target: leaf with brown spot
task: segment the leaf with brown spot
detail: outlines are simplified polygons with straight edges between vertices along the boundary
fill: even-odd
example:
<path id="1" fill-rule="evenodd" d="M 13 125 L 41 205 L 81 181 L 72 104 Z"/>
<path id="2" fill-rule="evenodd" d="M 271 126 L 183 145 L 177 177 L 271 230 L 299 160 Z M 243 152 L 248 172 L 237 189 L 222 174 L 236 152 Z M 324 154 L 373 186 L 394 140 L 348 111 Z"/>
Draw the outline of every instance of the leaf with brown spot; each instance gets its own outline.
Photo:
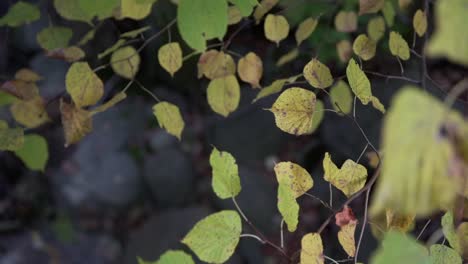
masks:
<path id="1" fill-rule="evenodd" d="M 65 147 L 66 147 L 77 142 L 87 134 L 92 131 L 92 117 L 91 113 L 83 109 L 79 108 L 73 104 L 68 104 L 62 100 L 60 102 L 60 109 L 62 122 L 64 130 L 65 138 Z"/>

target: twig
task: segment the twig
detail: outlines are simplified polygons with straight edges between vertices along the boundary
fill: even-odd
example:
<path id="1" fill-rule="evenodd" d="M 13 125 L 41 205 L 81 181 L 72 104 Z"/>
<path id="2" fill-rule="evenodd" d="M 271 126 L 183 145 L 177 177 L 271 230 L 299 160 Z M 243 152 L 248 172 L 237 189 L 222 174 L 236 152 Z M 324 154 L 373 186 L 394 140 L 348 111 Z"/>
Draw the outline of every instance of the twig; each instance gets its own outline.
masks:
<path id="1" fill-rule="evenodd" d="M 364 72 L 370 74 L 381 77 L 389 79 L 397 79 L 406 81 L 414 83 L 419 83 L 422 81 L 418 80 L 412 79 L 408 77 L 402 76 L 386 75 L 381 73 L 370 71 L 364 70 Z"/>
<path id="2" fill-rule="evenodd" d="M 333 212 L 333 191 L 331 183 L 329 183 L 329 200 L 330 208 Z"/>
<path id="3" fill-rule="evenodd" d="M 368 209 L 369 197 L 371 189 L 370 186 L 366 191 L 365 205 L 364 210 L 364 217 L 362 226 L 358 242 L 357 243 L 355 254 L 355 258 L 354 259 L 355 263 L 357 263 L 358 255 L 360 247 L 364 233 L 366 227 L 368 215 Z"/>
<path id="4" fill-rule="evenodd" d="M 240 235 L 241 239 L 243 237 L 248 237 L 252 238 L 257 239 L 260 243 L 265 244 L 265 241 L 264 241 L 259 237 L 255 235 L 251 234 L 242 234 Z"/>
<path id="5" fill-rule="evenodd" d="M 330 205 L 329 205 L 319 198 L 311 194 L 306 192 L 305 194 L 304 192 L 305 195 L 314 199 L 315 200 L 319 201 L 321 204 L 332 212 L 334 212 L 334 211 Z"/>
<path id="6" fill-rule="evenodd" d="M 138 80 L 134 80 L 135 83 L 144 91 L 154 98 L 157 102 L 161 102 L 161 100 L 153 93 L 141 84 Z"/>
<path id="7" fill-rule="evenodd" d="M 283 233 L 284 229 L 284 221 L 285 223 L 284 219 L 281 220 L 280 229 L 280 244 L 281 248 L 284 248 L 284 231 Z"/>
<path id="8" fill-rule="evenodd" d="M 323 255 L 324 258 L 333 262 L 334 263 L 339 264 L 337 261 L 332 258 L 325 255 Z"/>
<path id="9" fill-rule="evenodd" d="M 422 235 L 431 222 L 431 219 L 429 219 L 426 223 L 423 228 L 418 235 L 416 239 L 416 240 L 420 240 L 419 239 Z"/>

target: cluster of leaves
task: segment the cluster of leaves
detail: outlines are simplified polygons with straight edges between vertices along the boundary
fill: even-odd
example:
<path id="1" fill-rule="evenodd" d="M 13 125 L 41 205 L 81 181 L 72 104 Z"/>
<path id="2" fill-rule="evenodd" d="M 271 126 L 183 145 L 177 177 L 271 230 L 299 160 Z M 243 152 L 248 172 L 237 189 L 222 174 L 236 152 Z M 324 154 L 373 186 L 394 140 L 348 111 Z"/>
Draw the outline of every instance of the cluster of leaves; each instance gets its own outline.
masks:
<path id="1" fill-rule="evenodd" d="M 61 98 L 60 109 L 67 146 L 76 143 L 92 130 L 92 119 L 95 114 L 105 111 L 126 98 L 126 91 L 134 81 L 158 101 L 153 107 L 154 114 L 161 127 L 181 141 L 185 124 L 178 106 L 159 99 L 135 80 L 140 64 L 140 51 L 152 40 L 176 24 L 182 39 L 194 51 L 184 57 L 182 43 L 170 42 L 160 47 L 157 53 L 159 63 L 173 78 L 187 58 L 200 54 L 197 65 L 198 77 L 210 79 L 207 89 L 207 103 L 215 113 L 227 117 L 238 108 L 241 94 L 238 78 L 259 91 L 252 104 L 265 97 L 282 91 L 286 84 L 292 86 L 281 93 L 269 110 L 274 115 L 277 128 L 295 136 L 311 134 L 317 129 L 327 110 L 352 119 L 362 133 L 377 158 L 376 171 L 369 179 L 367 169 L 357 161 L 348 159 L 339 168 L 327 152 L 323 158 L 324 179 L 349 198 L 333 215 L 340 230 L 337 238 L 346 253 L 357 260 L 361 238 L 356 244 L 355 231 L 359 223 L 349 205 L 358 195 L 369 192 L 379 176 L 369 215 L 375 224 L 373 231 L 377 237 L 382 237 L 382 245 L 373 256 L 371 263 L 403 262 L 410 263 L 461 263 L 468 253 L 468 223 L 454 221 L 451 211 L 456 208 L 456 200 L 468 198 L 468 124 L 460 114 L 450 109 L 450 102 L 443 104 L 418 87 L 404 87 L 394 99 L 389 112 L 372 91 L 371 83 L 362 65 L 375 57 L 379 43 L 387 39 L 390 52 L 402 67 L 414 52 L 419 57 L 445 57 L 456 63 L 468 66 L 467 34 L 460 34 L 467 8 L 466 0 L 438 0 L 435 5 L 436 29 L 421 56 L 417 54 L 394 27 L 397 8 L 391 0 L 360 0 L 358 10 L 339 10 L 334 17 L 335 31 L 347 33 L 358 32 L 358 17 L 368 17 L 367 33 L 358 34 L 352 43 L 347 39 L 336 42 L 336 52 L 340 60 L 347 64 L 345 77 L 334 77 L 327 65 L 313 57 L 296 76 L 276 80 L 266 86 L 262 84 L 263 66 L 262 59 L 252 51 L 240 56 L 228 49 L 234 35 L 224 41 L 228 26 L 243 22 L 236 34 L 248 23 L 263 24 L 265 38 L 278 46 L 289 35 L 291 28 L 285 16 L 271 13 L 278 0 L 183 0 L 176 1 L 178 17 L 137 49 L 128 44 L 130 40 L 147 31 L 149 26 L 122 33 L 117 42 L 97 56 L 102 59 L 110 55 L 109 63 L 93 69 L 83 60 L 85 53 L 80 47 L 93 38 L 96 30 L 94 20 L 131 18 L 138 21 L 149 15 L 155 0 L 54 0 L 54 8 L 65 19 L 89 23 L 93 27 L 79 42 L 69 45 L 73 33 L 70 28 L 55 26 L 44 28 L 37 36 L 37 41 L 49 57 L 71 62 L 66 77 L 65 86 L 71 101 Z M 282 248 L 266 240 L 262 235 L 242 234 L 242 220 L 251 224 L 234 199 L 242 190 L 236 162 L 232 155 L 214 148 L 210 157 L 213 177 L 212 188 L 220 199 L 231 199 L 238 210 L 227 210 L 215 213 L 199 221 L 182 240 L 201 260 L 210 263 L 224 263 L 233 254 L 241 237 L 252 237 L 275 248 L 292 261 Z M 47 145 L 42 136 L 24 133 L 30 128 L 36 128 L 50 121 L 37 85 L 41 77 L 30 70 L 23 69 L 1 87 L 2 103 L 11 105 L 10 110 L 18 126 L 11 129 L 5 121 L 0 121 L 0 149 L 14 152 L 31 169 L 44 170 L 48 155 Z M 297 199 L 313 188 L 313 178 L 303 167 L 290 161 L 283 161 L 274 166 L 278 183 L 277 206 L 289 232 L 294 232 L 298 226 L 300 208 Z M 410 230 L 415 219 L 424 217 L 441 210 L 447 213 L 442 219 L 443 232 L 451 246 L 433 245 L 428 250 L 403 232 Z M 376 149 L 359 126 L 354 113 L 357 99 L 364 105 L 370 104 L 385 116 L 381 151 Z M 308 233 L 301 239 L 300 263 L 323 263 L 326 257 L 320 234 L 331 218 L 316 232 Z M 37 6 L 19 0 L 0 20 L 0 25 L 15 27 L 38 20 L 41 14 Z M 295 28 L 296 47 L 280 58 L 276 64 L 280 66 L 296 59 L 300 53 L 299 47 L 313 34 L 320 22 L 320 17 L 308 17 Z M 129 81 L 128 85 L 105 103 L 100 103 L 104 94 L 103 83 L 96 71 L 109 66 L 118 75 Z M 414 35 L 427 39 L 429 6 L 425 0 L 424 10 L 418 9 L 413 16 Z M 156 263 L 195 263 L 190 255 L 182 251 L 168 250 Z M 296 86 L 300 77 L 313 88 L 328 95 L 333 109 L 325 109 L 325 105 L 312 90 Z M 361 236 L 368 219 L 366 207 Z M 403 8 L 412 1 L 400 1 L 399 8 Z M 209 45 L 215 38 L 222 42 Z M 231 55 L 238 57 L 237 64 Z"/>

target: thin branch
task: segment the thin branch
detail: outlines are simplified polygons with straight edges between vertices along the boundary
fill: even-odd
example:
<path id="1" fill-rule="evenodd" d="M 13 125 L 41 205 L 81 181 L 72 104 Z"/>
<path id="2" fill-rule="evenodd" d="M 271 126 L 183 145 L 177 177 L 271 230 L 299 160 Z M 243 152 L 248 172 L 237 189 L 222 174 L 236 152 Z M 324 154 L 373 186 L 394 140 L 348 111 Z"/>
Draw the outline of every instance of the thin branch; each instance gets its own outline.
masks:
<path id="1" fill-rule="evenodd" d="M 361 153 L 356 161 L 356 163 L 359 163 L 360 160 L 367 149 L 369 145 L 367 142 L 366 145 L 362 152 Z"/>
<path id="2" fill-rule="evenodd" d="M 248 218 L 246 216 L 237 203 L 237 202 L 234 196 L 232 198 L 233 203 L 235 206 L 237 210 L 245 221 L 248 222 L 249 222 Z"/>
<path id="3" fill-rule="evenodd" d="M 323 255 L 324 258 L 333 262 L 334 263 L 339 264 L 337 261 L 332 258 L 325 255 Z"/>
<path id="4" fill-rule="evenodd" d="M 431 219 L 429 219 L 426 223 L 423 228 L 418 235 L 416 239 L 417 240 L 419 240 L 422 235 L 431 222 Z"/>
<path id="5" fill-rule="evenodd" d="M 332 212 L 334 212 L 334 211 L 330 205 L 329 205 L 319 198 L 311 194 L 306 192 L 307 193 L 303 193 L 307 196 L 311 198 L 320 202 L 321 204 Z"/>
<path id="6" fill-rule="evenodd" d="M 161 102 L 161 100 L 153 93 L 141 84 L 139 81 L 135 80 L 134 80 L 137 85 L 144 91 L 154 98 L 157 102 Z"/>
<path id="7" fill-rule="evenodd" d="M 364 72 L 370 74 L 381 77 L 389 79 L 397 79 L 406 81 L 414 83 L 418 83 L 422 82 L 420 80 L 416 80 L 408 77 L 402 76 L 386 75 L 381 73 L 365 70 L 364 71 Z"/>
<path id="8" fill-rule="evenodd" d="M 259 237 L 255 235 L 251 234 L 242 234 L 240 235 L 241 239 L 243 237 L 247 237 L 257 239 L 260 243 L 265 244 L 265 241 L 264 241 Z"/>
<path id="9" fill-rule="evenodd" d="M 403 65 L 401 61 L 398 57 L 396 57 L 399 64 L 402 76 L 404 75 L 404 69 Z"/>
<path id="10" fill-rule="evenodd" d="M 331 183 L 329 183 L 329 200 L 330 208 L 333 212 L 333 191 Z"/>
<path id="11" fill-rule="evenodd" d="M 281 248 L 284 248 L 284 223 L 285 223 L 284 219 L 281 220 L 280 229 L 280 244 Z"/>
<path id="12" fill-rule="evenodd" d="M 368 215 L 368 207 L 369 199 L 371 188 L 368 188 L 366 192 L 365 202 L 364 213 L 363 225 L 362 226 L 358 242 L 356 248 L 354 261 L 357 263 L 358 257 L 358 255 L 360 247 L 364 233 L 366 227 Z"/>

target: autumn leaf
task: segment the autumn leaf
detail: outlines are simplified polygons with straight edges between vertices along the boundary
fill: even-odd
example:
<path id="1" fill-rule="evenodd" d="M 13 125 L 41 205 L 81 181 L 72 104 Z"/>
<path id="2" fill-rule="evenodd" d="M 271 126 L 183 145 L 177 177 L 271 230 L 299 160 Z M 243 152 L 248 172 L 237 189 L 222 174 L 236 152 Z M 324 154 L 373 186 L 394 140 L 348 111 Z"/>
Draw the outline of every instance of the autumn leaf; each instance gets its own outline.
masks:
<path id="1" fill-rule="evenodd" d="M 427 27 L 427 18 L 425 12 L 424 12 L 420 9 L 418 9 L 415 13 L 413 17 L 413 27 L 418 36 L 421 37 L 426 33 Z"/>
<path id="2" fill-rule="evenodd" d="M 296 43 L 297 41 L 297 46 L 298 46 L 311 35 L 314 31 L 318 23 L 318 19 L 315 19 L 311 17 L 309 17 L 299 24 L 299 25 L 295 33 Z"/>
<path id="3" fill-rule="evenodd" d="M 357 14 L 351 11 L 350 12 L 344 11 L 340 11 L 335 17 L 335 27 L 338 32 L 352 32 L 356 31 L 357 27 Z"/>
<path id="4" fill-rule="evenodd" d="M 87 134 L 92 131 L 92 120 L 91 113 L 76 106 L 72 104 L 68 104 L 62 100 L 60 102 L 60 108 L 61 116 L 65 137 L 65 147 L 66 147 L 77 142 Z"/>
<path id="5" fill-rule="evenodd" d="M 392 54 L 393 55 L 398 57 L 403 60 L 408 60 L 410 57 L 410 52 L 409 47 L 407 43 L 398 32 L 392 31 L 391 33 L 390 31 L 389 46 L 390 50 Z"/>
<path id="6" fill-rule="evenodd" d="M 100 100 L 103 95 L 104 91 L 104 87 L 103 83 L 96 74 L 92 70 L 87 62 L 76 62 L 71 65 L 66 75 L 66 88 L 76 106 L 81 107 L 89 106 L 96 104 Z"/>
<path id="7" fill-rule="evenodd" d="M 303 168 L 299 165 L 291 162 L 280 162 L 275 165 L 274 169 L 277 179 L 277 181 L 284 184 L 293 191 L 294 198 L 298 198 L 309 190 L 313 187 L 313 180 L 310 174 Z"/>
<path id="8" fill-rule="evenodd" d="M 323 246 L 322 241 L 322 240 L 319 233 L 311 233 L 304 235 L 301 241 L 301 252 L 300 257 L 301 263 L 305 263 L 324 264 Z"/>
<path id="9" fill-rule="evenodd" d="M 382 8 L 384 4 L 384 0 L 359 0 L 359 15 L 361 15 L 371 13 L 375 13 L 382 9 Z"/>
<path id="10" fill-rule="evenodd" d="M 219 198 L 224 199 L 231 198 L 236 196 L 240 193 L 241 189 L 240 180 L 238 171 L 238 167 L 234 158 L 229 152 L 219 151 L 214 147 L 210 156 L 210 164 L 212 168 L 212 186 L 214 191 Z"/>
<path id="11" fill-rule="evenodd" d="M 360 34 L 354 41 L 353 46 L 353 50 L 355 54 L 365 61 L 372 59 L 375 55 L 376 51 L 376 43 L 375 41 L 364 34 Z"/>
<path id="12" fill-rule="evenodd" d="M 207 93 L 207 97 L 208 103 L 214 112 L 226 117 L 232 112 L 236 110 L 239 104 L 240 100 L 240 87 L 236 77 L 232 75 L 228 75 L 228 76 L 215 79 L 210 82 L 208 86 Z"/>
<path id="13" fill-rule="evenodd" d="M 182 52 L 182 51 L 179 44 L 180 43 L 174 42 L 163 45 L 158 51 L 158 59 L 161 66 L 173 77 L 175 72 L 177 72 L 182 66 L 183 61 Z"/>
<path id="14" fill-rule="evenodd" d="M 241 80 L 250 84 L 255 88 L 261 88 L 260 84 L 260 80 L 263 74 L 263 64 L 260 58 L 253 52 L 249 52 L 246 56 L 242 57 L 239 61 L 237 70 Z"/>
<path id="15" fill-rule="evenodd" d="M 179 107 L 171 103 L 163 101 L 158 103 L 153 106 L 153 112 L 160 126 L 166 130 L 170 134 L 176 137 L 181 140 L 182 131 L 183 131 L 185 124 L 180 111 Z"/>
<path id="16" fill-rule="evenodd" d="M 269 40 L 276 43 L 278 47 L 280 42 L 280 41 L 285 39 L 288 36 L 289 32 L 289 24 L 284 16 L 270 14 L 266 16 L 264 27 L 265 37 Z"/>
<path id="17" fill-rule="evenodd" d="M 236 66 L 234 61 L 230 55 L 225 53 L 221 51 L 214 50 L 210 50 L 203 53 L 200 57 L 197 65 L 198 69 L 198 76 L 200 79 L 203 75 L 211 80 L 223 77 L 230 75 L 235 75 L 236 70 Z"/>
<path id="18" fill-rule="evenodd" d="M 141 61 L 139 53 L 131 46 L 120 48 L 114 52 L 111 57 L 110 62 L 111 66 L 115 73 L 127 79 L 133 79 L 137 73 L 139 69 L 140 61 Z"/>
<path id="19" fill-rule="evenodd" d="M 327 66 L 316 59 L 313 59 L 304 67 L 303 72 L 304 76 L 309 83 L 311 85 L 316 88 L 324 89 L 332 85 L 333 83 L 333 78 L 329 69 Z"/>

